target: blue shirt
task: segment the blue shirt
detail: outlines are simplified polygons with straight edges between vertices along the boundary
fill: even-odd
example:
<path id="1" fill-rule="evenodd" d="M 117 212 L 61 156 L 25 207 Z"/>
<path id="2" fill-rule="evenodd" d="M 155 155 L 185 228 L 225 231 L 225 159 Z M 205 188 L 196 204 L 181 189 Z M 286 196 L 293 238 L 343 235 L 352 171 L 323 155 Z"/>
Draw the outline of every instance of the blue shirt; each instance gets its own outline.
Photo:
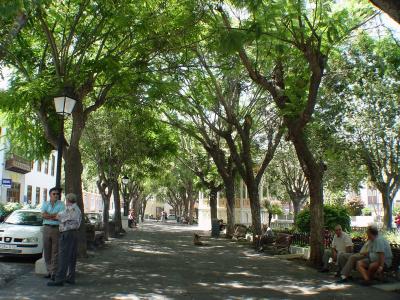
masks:
<path id="1" fill-rule="evenodd" d="M 61 212 L 65 209 L 65 206 L 63 202 L 59 200 L 58 200 L 54 203 L 54 207 L 51 203 L 51 201 L 47 201 L 43 202 L 41 210 L 42 213 L 47 212 L 45 213 L 52 214 L 57 214 Z M 53 220 L 43 219 L 43 225 L 59 225 L 59 221 L 57 220 Z"/>
<path id="2" fill-rule="evenodd" d="M 389 267 L 390 267 L 392 263 L 392 259 L 393 255 L 392 256 L 391 248 L 389 242 L 379 235 L 378 236 L 378 237 L 370 243 L 369 253 L 369 257 L 372 262 L 377 261 L 379 258 L 379 253 L 384 253 L 384 261 L 388 268 Z"/>

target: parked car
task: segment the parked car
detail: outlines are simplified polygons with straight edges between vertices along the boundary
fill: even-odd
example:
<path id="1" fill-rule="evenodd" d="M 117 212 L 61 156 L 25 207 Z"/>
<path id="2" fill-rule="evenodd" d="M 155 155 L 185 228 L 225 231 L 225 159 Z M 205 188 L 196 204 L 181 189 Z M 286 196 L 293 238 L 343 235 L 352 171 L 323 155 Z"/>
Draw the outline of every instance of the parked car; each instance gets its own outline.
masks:
<path id="1" fill-rule="evenodd" d="M 103 217 L 101 213 L 89 212 L 91 213 L 85 213 L 88 219 L 90 224 L 94 225 L 96 231 L 100 231 L 103 230 L 104 225 L 103 221 Z"/>
<path id="2" fill-rule="evenodd" d="M 40 210 L 34 209 L 19 209 L 10 214 L 0 225 L 0 255 L 14 255 L 18 256 L 29 255 L 41 255 L 43 250 L 42 227 L 42 216 Z"/>
<path id="3" fill-rule="evenodd" d="M 175 214 L 170 214 L 169 216 L 168 214 L 167 220 L 176 220 L 177 219 Z"/>

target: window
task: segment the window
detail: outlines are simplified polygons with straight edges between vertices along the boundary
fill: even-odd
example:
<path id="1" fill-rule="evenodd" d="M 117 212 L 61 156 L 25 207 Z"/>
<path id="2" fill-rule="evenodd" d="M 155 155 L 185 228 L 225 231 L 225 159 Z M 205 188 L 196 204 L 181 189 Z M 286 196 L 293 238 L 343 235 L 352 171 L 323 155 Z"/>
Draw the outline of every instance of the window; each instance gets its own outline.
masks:
<path id="1" fill-rule="evenodd" d="M 54 176 L 55 172 L 55 156 L 53 155 L 51 155 L 51 165 L 52 163 L 51 168 L 51 176 Z"/>
<path id="2" fill-rule="evenodd" d="M 30 203 L 32 202 L 32 187 L 33 186 L 29 185 L 27 187 L 27 202 Z"/>
<path id="3" fill-rule="evenodd" d="M 20 200 L 20 184 L 15 182 L 12 182 L 11 188 L 8 188 L 7 191 L 7 202 L 19 202 Z"/>
<path id="4" fill-rule="evenodd" d="M 48 174 L 49 172 L 49 162 L 46 158 L 45 163 L 44 170 L 45 174 Z"/>
<path id="5" fill-rule="evenodd" d="M 36 187 L 36 204 L 39 204 L 40 202 L 40 187 Z"/>
<path id="6" fill-rule="evenodd" d="M 41 161 L 37 161 L 37 171 L 40 172 L 41 172 L 42 162 Z"/>
<path id="7" fill-rule="evenodd" d="M 44 188 L 43 191 L 43 202 L 47 201 L 47 196 L 48 192 L 47 188 Z"/>

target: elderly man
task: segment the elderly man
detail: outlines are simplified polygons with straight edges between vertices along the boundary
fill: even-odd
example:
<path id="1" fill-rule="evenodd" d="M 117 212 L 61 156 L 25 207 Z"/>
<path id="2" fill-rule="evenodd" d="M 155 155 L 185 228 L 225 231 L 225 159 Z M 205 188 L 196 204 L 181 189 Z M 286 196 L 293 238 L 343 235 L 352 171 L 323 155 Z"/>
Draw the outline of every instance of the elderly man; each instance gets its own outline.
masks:
<path id="1" fill-rule="evenodd" d="M 352 253 L 353 244 L 351 239 L 349 235 L 342 231 L 342 227 L 338 224 L 335 228 L 335 236 L 334 236 L 331 249 L 326 249 L 323 256 L 323 268 L 319 272 L 329 272 L 328 266 L 330 258 L 332 258 L 333 262 L 337 263 L 339 255 L 343 253 Z M 339 268 L 337 275 L 339 275 L 340 270 Z"/>
<path id="2" fill-rule="evenodd" d="M 77 201 L 77 196 L 71 193 L 66 195 L 66 209 L 56 216 L 60 223 L 59 256 L 59 260 L 58 267 L 54 282 L 48 282 L 48 286 L 62 286 L 65 282 L 71 284 L 75 284 L 75 271 L 77 254 L 78 238 L 78 231 L 81 221 L 81 212 L 76 203 Z"/>
<path id="3" fill-rule="evenodd" d="M 351 272 L 355 269 L 357 261 L 367 258 L 368 256 L 370 244 L 370 240 L 366 240 L 368 241 L 364 244 L 359 253 L 350 254 L 350 256 L 346 255 L 339 255 L 339 266 L 341 269 L 341 279 L 336 282 L 338 283 L 346 283 L 349 279 L 351 276 Z"/>
<path id="4" fill-rule="evenodd" d="M 55 274 L 57 270 L 58 256 L 59 234 L 59 221 L 55 218 L 58 213 L 64 210 L 65 208 L 60 196 L 61 194 L 61 189 L 55 188 L 51 188 L 49 192 L 50 197 L 50 201 L 43 202 L 41 210 L 43 219 L 43 246 L 44 258 L 48 274 L 44 277 L 54 280 Z"/>
<path id="5" fill-rule="evenodd" d="M 367 231 L 368 239 L 370 240 L 370 244 L 368 253 L 368 257 L 364 259 L 357 262 L 357 269 L 360 273 L 364 279 L 363 284 L 366 285 L 370 285 L 374 275 L 383 271 L 384 267 L 390 267 L 392 263 L 392 254 L 389 242 L 382 237 L 383 236 L 378 235 L 378 230 L 376 226 L 368 226 Z"/>

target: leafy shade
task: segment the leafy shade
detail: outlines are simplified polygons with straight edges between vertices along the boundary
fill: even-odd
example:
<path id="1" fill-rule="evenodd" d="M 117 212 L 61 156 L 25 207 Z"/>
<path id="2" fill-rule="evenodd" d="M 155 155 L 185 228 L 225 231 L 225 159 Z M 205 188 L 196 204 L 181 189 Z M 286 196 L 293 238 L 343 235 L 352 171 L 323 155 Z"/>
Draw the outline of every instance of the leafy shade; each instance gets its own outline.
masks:
<path id="1" fill-rule="evenodd" d="M 351 221 L 350 217 L 345 207 L 341 206 L 337 206 L 325 205 L 324 208 L 324 227 L 329 230 L 333 230 L 337 224 L 342 226 L 343 230 L 350 231 L 350 227 Z M 306 208 L 298 214 L 296 220 L 296 227 L 302 232 L 310 232 L 310 224 L 311 216 L 309 208 Z"/>

